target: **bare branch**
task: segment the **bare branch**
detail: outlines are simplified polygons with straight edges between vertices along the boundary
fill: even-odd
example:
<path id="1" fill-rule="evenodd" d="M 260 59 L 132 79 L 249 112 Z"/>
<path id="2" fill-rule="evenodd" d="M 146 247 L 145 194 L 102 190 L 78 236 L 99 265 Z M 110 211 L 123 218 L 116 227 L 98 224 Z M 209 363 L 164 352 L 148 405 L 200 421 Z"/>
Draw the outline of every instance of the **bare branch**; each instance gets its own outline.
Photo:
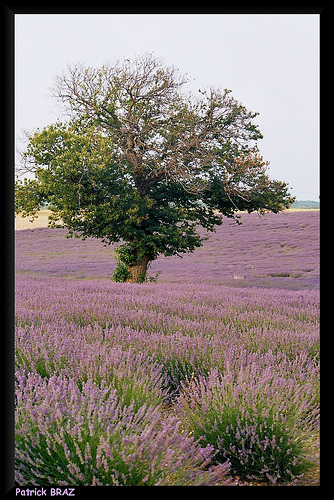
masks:
<path id="1" fill-rule="evenodd" d="M 256 133 L 247 129 L 253 115 L 230 96 L 230 91 L 210 88 L 206 91 L 201 91 L 201 96 L 197 98 L 190 94 L 182 94 L 182 87 L 187 81 L 187 77 L 182 75 L 172 66 L 164 66 L 162 61 L 148 54 L 133 60 L 118 61 L 115 65 L 106 65 L 99 69 L 85 68 L 79 64 L 68 67 L 68 72 L 56 78 L 54 94 L 71 112 L 73 116 L 79 116 L 83 113 L 90 115 L 115 145 L 118 152 L 120 166 L 125 161 L 132 170 L 137 185 L 143 194 L 155 183 L 159 182 L 162 178 L 179 182 L 187 190 L 197 192 L 206 188 L 204 171 L 209 168 L 222 172 L 229 169 L 228 160 L 222 158 L 226 149 L 238 149 L 247 147 L 251 139 L 256 137 Z"/>

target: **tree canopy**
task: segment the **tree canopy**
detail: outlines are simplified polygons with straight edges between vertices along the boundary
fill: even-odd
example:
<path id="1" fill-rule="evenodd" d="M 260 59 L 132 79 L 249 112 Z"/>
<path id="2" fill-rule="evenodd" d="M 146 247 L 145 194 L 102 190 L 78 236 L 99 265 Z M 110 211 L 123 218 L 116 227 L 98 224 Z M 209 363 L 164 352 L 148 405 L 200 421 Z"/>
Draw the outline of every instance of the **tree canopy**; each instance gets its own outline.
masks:
<path id="1" fill-rule="evenodd" d="M 35 172 L 35 179 L 18 180 L 16 184 L 16 212 L 34 216 L 41 203 L 49 202 L 52 212 L 50 224 L 54 228 L 61 221 L 69 230 L 69 234 L 84 238 L 90 236 L 102 239 L 106 243 L 121 243 L 118 249 L 119 264 L 114 275 L 116 280 L 137 282 L 144 279 L 148 264 L 160 254 L 168 256 L 192 251 L 202 244 L 203 238 L 198 232 L 199 225 L 211 232 L 222 223 L 222 216 L 238 219 L 238 211 L 279 212 L 293 202 L 285 182 L 270 179 L 267 173 L 268 166 L 259 153 L 257 142 L 262 136 L 257 125 L 252 121 L 258 114 L 249 111 L 231 96 L 231 91 L 217 89 L 199 90 L 198 97 L 184 90 L 187 79 L 176 70 L 150 55 L 145 55 L 132 61 L 126 60 L 99 68 L 85 68 L 80 65 L 71 66 L 63 75 L 56 78 L 54 93 L 66 108 L 67 118 L 30 135 L 27 148 L 23 155 L 25 169 Z"/>

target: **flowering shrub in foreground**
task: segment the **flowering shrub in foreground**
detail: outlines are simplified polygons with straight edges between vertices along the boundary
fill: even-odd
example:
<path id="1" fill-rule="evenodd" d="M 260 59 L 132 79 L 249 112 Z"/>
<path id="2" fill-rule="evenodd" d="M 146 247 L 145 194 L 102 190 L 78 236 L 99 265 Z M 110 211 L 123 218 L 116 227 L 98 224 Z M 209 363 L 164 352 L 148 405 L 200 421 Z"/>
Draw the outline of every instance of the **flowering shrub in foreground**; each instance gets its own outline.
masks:
<path id="1" fill-rule="evenodd" d="M 250 365 L 237 374 L 228 370 L 222 376 L 216 369 L 212 370 L 207 378 L 194 378 L 183 386 L 175 407 L 176 412 L 191 433 L 204 445 L 210 443 L 220 451 L 214 459 L 224 462 L 228 459 L 231 463 L 231 472 L 252 478 L 258 478 L 265 475 L 274 484 L 278 479 L 290 481 L 313 465 L 307 454 L 307 443 L 311 436 L 318 432 L 318 406 L 311 384 L 301 387 L 287 379 L 274 375 L 270 369 L 261 370 L 258 366 Z"/>
<path id="2" fill-rule="evenodd" d="M 214 448 L 209 445 L 202 448 L 187 433 L 180 431 L 180 421 L 174 417 L 165 418 L 155 407 L 143 405 L 135 411 L 133 405 L 125 406 L 112 386 L 103 383 L 100 387 L 90 381 L 82 384 L 81 391 L 75 382 L 60 376 L 55 376 L 45 379 L 35 374 L 25 374 L 18 372 L 16 376 L 17 413 L 16 418 L 17 442 L 16 459 L 17 463 L 16 480 L 19 485 L 29 484 L 87 485 L 201 485 L 228 484 L 229 463 L 208 467 L 214 455 Z"/>

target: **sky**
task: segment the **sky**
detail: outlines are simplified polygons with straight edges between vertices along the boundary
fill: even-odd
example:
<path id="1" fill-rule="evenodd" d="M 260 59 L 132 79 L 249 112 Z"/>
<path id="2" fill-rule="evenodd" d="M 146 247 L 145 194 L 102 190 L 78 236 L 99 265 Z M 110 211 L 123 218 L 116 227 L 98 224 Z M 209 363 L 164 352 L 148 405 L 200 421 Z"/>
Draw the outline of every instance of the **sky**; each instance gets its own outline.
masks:
<path id="1" fill-rule="evenodd" d="M 23 150 L 26 143 L 24 131 L 33 132 L 61 119 L 62 113 L 58 103 L 51 95 L 54 77 L 64 72 L 69 64 L 80 62 L 88 66 L 97 67 L 125 58 L 131 59 L 144 53 L 152 53 L 189 76 L 188 88 L 194 92 L 211 86 L 232 89 L 232 96 L 248 109 L 261 114 L 254 120 L 258 124 L 264 137 L 258 144 L 261 153 L 265 160 L 270 162 L 269 177 L 289 182 L 291 194 L 299 200 L 319 200 L 319 32 L 320 16 L 316 14 L 15 14 L 15 116 L 16 146 Z"/>

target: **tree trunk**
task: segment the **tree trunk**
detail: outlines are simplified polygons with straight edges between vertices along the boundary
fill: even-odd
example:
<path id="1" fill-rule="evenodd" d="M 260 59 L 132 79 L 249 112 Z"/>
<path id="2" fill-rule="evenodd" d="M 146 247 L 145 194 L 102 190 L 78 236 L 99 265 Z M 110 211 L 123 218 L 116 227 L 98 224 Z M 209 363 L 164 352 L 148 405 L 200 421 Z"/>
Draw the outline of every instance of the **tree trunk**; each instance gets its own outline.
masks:
<path id="1" fill-rule="evenodd" d="M 148 264 L 150 260 L 148 256 L 144 256 L 136 265 L 132 266 L 128 266 L 127 269 L 130 275 L 130 277 L 125 280 L 125 282 L 130 283 L 139 283 L 143 282 L 146 276 L 146 275 Z"/>

